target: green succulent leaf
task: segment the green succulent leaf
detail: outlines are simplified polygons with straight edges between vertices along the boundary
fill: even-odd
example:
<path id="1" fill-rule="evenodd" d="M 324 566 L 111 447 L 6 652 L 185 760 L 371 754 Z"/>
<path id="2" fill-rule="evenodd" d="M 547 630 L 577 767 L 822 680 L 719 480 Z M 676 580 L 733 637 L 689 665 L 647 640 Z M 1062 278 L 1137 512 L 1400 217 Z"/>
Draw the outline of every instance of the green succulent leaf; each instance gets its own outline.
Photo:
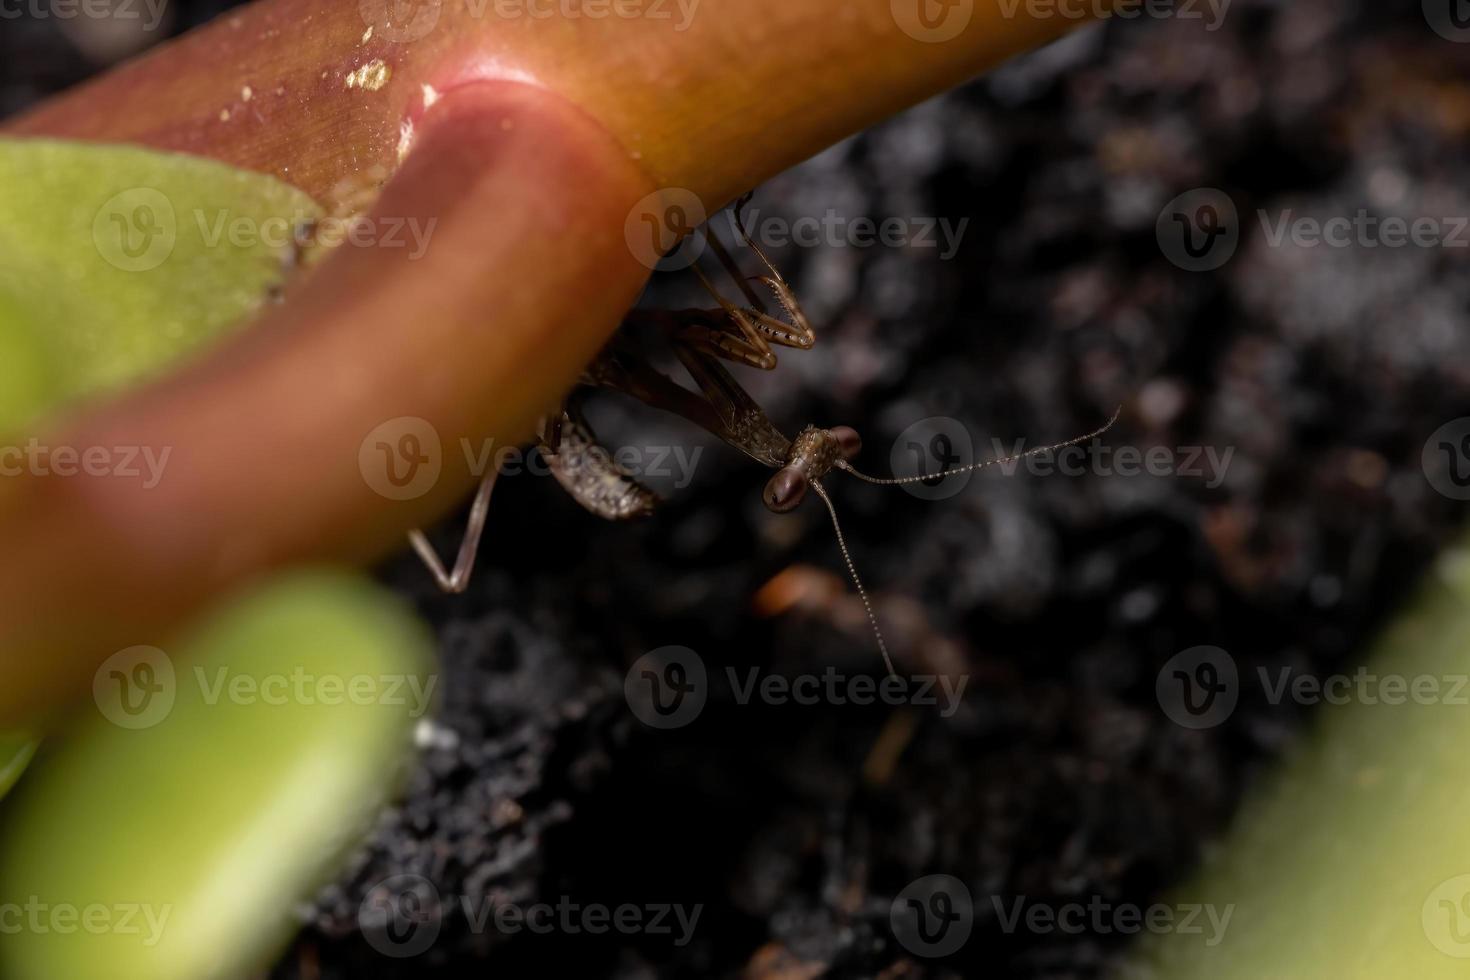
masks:
<path id="1" fill-rule="evenodd" d="M 321 216 L 321 208 L 307 195 L 270 177 L 187 156 L 126 147 L 43 140 L 0 140 L 0 335 L 0 431 L 8 431 L 69 400 L 108 391 L 162 371 L 182 355 L 244 321 L 270 299 L 300 257 L 299 231 Z"/>
<path id="2" fill-rule="evenodd" d="M 330 875 L 345 852 L 370 826 L 411 750 L 413 728 L 428 708 L 435 686 L 429 637 L 410 611 L 355 574 L 319 572 L 289 575 L 223 606 L 167 651 L 143 646 L 121 651 L 101 668 L 90 722 L 57 743 L 11 801 L 0 838 L 0 905 L 26 911 L 25 927 L 0 943 L 0 976 L 47 980 L 105 976 L 117 980 L 196 980 L 253 975 L 294 929 L 293 909 Z M 96 920 L 90 928 L 77 926 L 90 913 Z"/>
<path id="3" fill-rule="evenodd" d="M 1470 804 L 1470 783 L 1462 777 L 1470 720 L 1464 701 L 1465 653 L 1470 647 L 1470 538 L 1447 547 L 1423 585 L 1369 649 L 1364 668 L 1337 676 L 1354 687 L 1324 688 L 1316 726 L 1244 805 L 1226 839 L 1214 845 L 1198 879 L 1180 888 L 1167 907 L 1180 915 L 1197 913 L 1195 924 L 1149 934 L 1120 976 L 1197 980 L 1232 980 L 1407 977 L 1441 980 L 1466 977 L 1470 943 L 1464 927 L 1470 900 L 1470 831 L 1462 818 Z M 1285 672 L 1261 683 L 1288 683 Z"/>

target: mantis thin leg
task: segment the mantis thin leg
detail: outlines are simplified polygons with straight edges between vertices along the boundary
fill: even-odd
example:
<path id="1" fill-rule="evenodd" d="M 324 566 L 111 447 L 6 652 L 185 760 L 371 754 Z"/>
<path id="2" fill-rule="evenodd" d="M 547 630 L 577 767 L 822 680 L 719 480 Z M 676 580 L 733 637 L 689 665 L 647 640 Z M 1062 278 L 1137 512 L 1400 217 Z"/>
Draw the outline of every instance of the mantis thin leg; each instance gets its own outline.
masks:
<path id="1" fill-rule="evenodd" d="M 412 547 L 435 578 L 438 585 L 445 593 L 460 594 L 467 588 L 472 575 L 478 549 L 483 533 L 491 494 L 499 474 L 498 467 L 482 480 L 473 502 L 464 536 L 452 571 L 446 571 L 438 555 L 421 529 L 415 529 L 408 534 Z"/>
<path id="2" fill-rule="evenodd" d="M 778 269 L 747 230 L 743 214 L 753 194 L 748 193 L 736 203 L 733 212 L 733 220 L 742 243 L 753 251 L 767 271 L 768 275 L 752 277 L 750 281 L 760 282 L 772 291 L 792 322 L 796 333 L 805 342 L 792 345 L 807 349 L 815 342 L 815 336 L 810 323 L 795 294 Z M 752 292 L 742 279 L 742 289 L 748 297 Z M 754 304 L 763 312 L 767 309 L 763 303 Z M 721 256 L 722 261 L 727 262 L 728 256 Z M 717 256 L 724 250 L 716 249 Z"/>
<path id="3" fill-rule="evenodd" d="M 753 251 L 766 269 L 767 276 L 744 276 L 712 225 L 704 230 L 704 236 L 720 265 L 739 288 L 748 305 L 741 309 L 720 295 L 697 265 L 693 272 L 754 347 L 753 354 L 765 354 L 770 363 L 758 363 L 754 358 L 741 360 L 767 370 L 775 365 L 769 350 L 760 338 L 761 333 L 781 345 L 809 350 L 817 339 L 794 291 L 745 226 L 745 206 L 750 203 L 751 194 L 747 194 L 735 203 L 734 222 L 741 244 Z M 750 286 L 751 282 L 758 282 L 771 291 L 791 322 L 785 323 L 770 315 L 770 310 Z"/>
<path id="4" fill-rule="evenodd" d="M 799 322 L 794 326 L 751 307 L 740 308 L 723 296 L 697 265 L 693 270 L 704 288 L 722 306 L 720 311 L 694 311 L 681 330 L 685 339 L 718 356 L 765 370 L 772 370 L 776 365 L 776 357 L 770 346 L 771 342 L 800 349 L 810 349 L 815 339 L 808 325 Z M 723 319 L 710 323 L 711 313 L 723 313 Z"/>
<path id="5" fill-rule="evenodd" d="M 744 220 L 744 212 L 752 197 L 752 193 L 747 193 L 736 204 L 733 210 L 734 223 L 742 243 L 747 247 L 753 250 L 772 278 L 784 284 L 785 280 L 777 268 L 767 256 L 747 229 Z"/>
<path id="6" fill-rule="evenodd" d="M 742 273 L 718 235 L 711 230 L 705 232 L 707 242 L 729 278 L 737 284 L 751 308 L 761 313 L 770 313 L 765 303 L 750 286 L 750 279 Z M 738 214 L 736 218 L 737 226 L 743 230 Z"/>

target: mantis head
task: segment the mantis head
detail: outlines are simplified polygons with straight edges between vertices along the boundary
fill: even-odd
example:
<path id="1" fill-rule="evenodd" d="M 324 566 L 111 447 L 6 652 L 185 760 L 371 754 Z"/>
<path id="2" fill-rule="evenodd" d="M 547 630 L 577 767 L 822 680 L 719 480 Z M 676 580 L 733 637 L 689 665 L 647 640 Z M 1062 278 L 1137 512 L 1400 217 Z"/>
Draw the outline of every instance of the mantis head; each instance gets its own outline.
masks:
<path id="1" fill-rule="evenodd" d="M 812 483 L 826 475 L 839 460 L 851 461 L 861 449 L 861 438 L 852 427 L 839 426 L 828 429 L 819 429 L 809 426 L 800 433 L 792 444 L 786 464 L 775 473 L 766 484 L 762 499 L 772 512 L 785 513 L 794 509 L 801 503 Z"/>

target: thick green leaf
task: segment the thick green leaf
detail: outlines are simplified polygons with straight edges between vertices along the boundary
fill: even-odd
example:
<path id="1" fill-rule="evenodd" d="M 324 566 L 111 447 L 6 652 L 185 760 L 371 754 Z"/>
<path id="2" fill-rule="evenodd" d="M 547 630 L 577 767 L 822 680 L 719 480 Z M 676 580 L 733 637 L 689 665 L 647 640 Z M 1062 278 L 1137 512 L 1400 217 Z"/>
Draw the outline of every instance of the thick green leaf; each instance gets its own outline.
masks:
<path id="1" fill-rule="evenodd" d="M 197 158 L 124 147 L 37 140 L 0 140 L 0 371 L 0 431 L 11 431 L 61 402 L 109 390 L 157 372 L 204 341 L 245 320 L 269 299 L 299 256 L 295 231 L 321 216 L 321 209 L 305 194 L 274 179 Z"/>
<path id="2" fill-rule="evenodd" d="M 1181 913 L 1203 910 L 1189 927 L 1148 936 L 1126 977 L 1165 980 L 1336 980 L 1340 978 L 1464 978 L 1470 970 L 1470 827 L 1464 819 L 1470 804 L 1470 781 L 1465 778 L 1466 745 L 1470 745 L 1470 709 L 1466 705 L 1466 651 L 1470 649 L 1470 540 L 1446 549 L 1421 591 L 1374 644 L 1364 668 L 1337 675 L 1341 686 L 1322 688 L 1339 701 L 1320 708 L 1319 725 L 1241 812 L 1229 837 L 1213 851 L 1199 879 L 1180 890 L 1171 907 Z"/>
<path id="3" fill-rule="evenodd" d="M 292 909 L 333 870 L 344 849 L 356 841 L 391 790 L 434 688 L 429 639 L 408 610 L 353 574 L 312 573 L 287 576 L 217 612 L 167 652 L 143 648 L 123 652 L 99 672 L 93 719 L 55 748 L 10 802 L 0 838 L 0 908 L 27 909 L 22 929 L 0 942 L 0 976 L 42 980 L 199 980 L 246 975 L 262 966 L 293 927 Z"/>

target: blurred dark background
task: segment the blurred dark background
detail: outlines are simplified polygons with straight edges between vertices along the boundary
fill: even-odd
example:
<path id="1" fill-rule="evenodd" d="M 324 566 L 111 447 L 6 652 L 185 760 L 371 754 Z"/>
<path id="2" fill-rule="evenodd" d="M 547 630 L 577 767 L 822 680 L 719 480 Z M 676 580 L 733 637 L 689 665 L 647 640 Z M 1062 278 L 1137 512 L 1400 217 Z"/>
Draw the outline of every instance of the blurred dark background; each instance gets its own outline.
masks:
<path id="1" fill-rule="evenodd" d="M 500 482 L 477 578 L 466 596 L 442 596 L 407 554 L 380 574 L 415 600 L 440 633 L 444 700 L 403 804 L 386 815 L 349 873 L 300 913 L 304 930 L 272 975 L 283 980 L 375 976 L 1099 977 L 1126 947 L 1126 936 L 1006 931 L 989 898 L 1149 904 L 1187 875 L 1263 770 L 1304 734 L 1309 712 L 1249 695 L 1222 725 L 1194 731 L 1171 722 L 1154 693 L 1161 665 L 1200 643 L 1227 649 L 1241 668 L 1346 669 L 1467 515 L 1427 480 L 1420 454 L 1431 432 L 1470 411 L 1470 249 L 1271 244 L 1256 214 L 1470 216 L 1470 48 L 1431 30 L 1420 3 L 1234 0 L 1221 21 L 1144 18 L 1093 26 L 838 146 L 757 191 L 760 221 L 814 216 L 969 219 L 958 249 L 840 245 L 771 248 L 821 334 L 813 352 L 785 352 L 773 375 L 741 374 L 780 426 L 851 424 L 866 436 L 865 468 L 887 473 L 890 448 L 911 423 L 937 416 L 959 420 L 984 456 L 995 439 L 1042 444 L 1085 432 L 1124 405 L 1108 446 L 1233 449 L 1224 477 L 978 474 L 959 495 L 931 503 L 895 489 L 829 481 L 852 549 L 903 672 L 969 676 L 961 709 L 738 704 L 724 669 L 882 675 L 882 665 L 819 504 L 778 518 L 759 503 L 767 472 L 676 419 L 603 395 L 587 407 L 609 445 L 706 447 L 692 481 L 644 524 L 606 525 L 582 511 L 550 481 L 528 475 Z M 704 905 L 692 943 L 655 935 L 504 936 L 471 927 L 453 900 Z M 78 39 L 53 19 L 0 25 L 0 112 L 13 112 L 82 78 L 130 45 Z M 376 883 L 405 872 L 430 879 L 450 906 L 433 949 L 414 959 L 385 958 L 361 937 L 358 909 Z M 671 643 L 697 650 L 712 680 L 700 717 L 673 732 L 646 728 L 623 700 L 624 673 L 642 654 Z M 889 907 L 912 880 L 952 874 L 974 895 L 975 931 L 958 953 L 917 957 L 893 939 Z M 1180 269 L 1156 223 L 1175 196 L 1202 187 L 1222 190 L 1237 212 L 1239 250 L 1212 272 Z M 648 305 L 698 302 L 688 273 L 667 273 L 650 286 Z M 174 29 L 209 19 L 223 4 L 173 3 Z M 435 535 L 443 553 L 458 544 L 457 520 Z"/>

